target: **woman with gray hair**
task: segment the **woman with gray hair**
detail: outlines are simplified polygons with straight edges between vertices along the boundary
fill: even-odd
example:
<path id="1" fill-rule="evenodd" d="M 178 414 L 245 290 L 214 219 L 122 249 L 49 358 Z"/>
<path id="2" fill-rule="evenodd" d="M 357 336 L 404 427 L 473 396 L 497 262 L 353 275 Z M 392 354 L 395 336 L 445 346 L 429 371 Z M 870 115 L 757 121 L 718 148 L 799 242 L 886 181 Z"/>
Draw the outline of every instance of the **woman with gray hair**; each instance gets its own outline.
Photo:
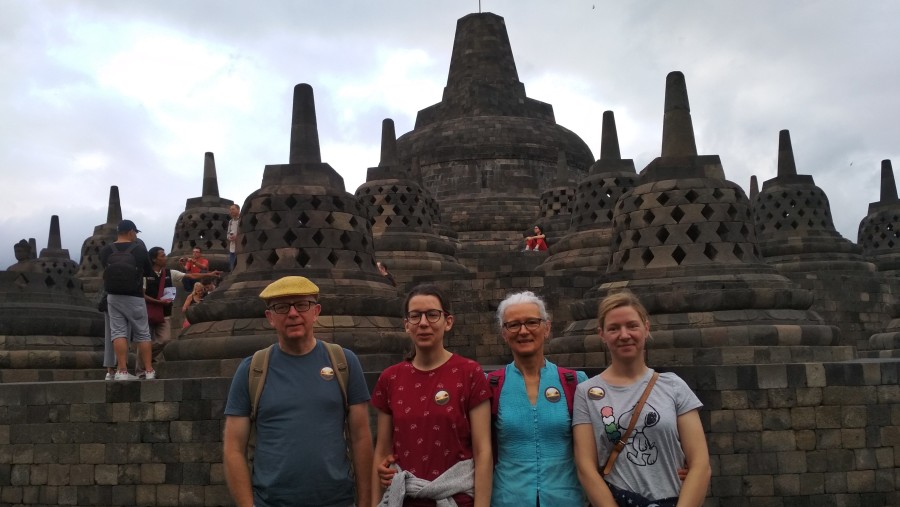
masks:
<path id="1" fill-rule="evenodd" d="M 508 295 L 498 306 L 497 317 L 501 336 L 509 347 L 513 357 L 513 362 L 487 376 L 493 393 L 492 416 L 495 463 L 491 507 L 575 506 L 584 504 L 584 495 L 576 474 L 572 440 L 571 418 L 576 384 L 587 380 L 585 373 L 559 368 L 544 357 L 543 347 L 550 334 L 551 320 L 543 300 L 530 291 Z"/>

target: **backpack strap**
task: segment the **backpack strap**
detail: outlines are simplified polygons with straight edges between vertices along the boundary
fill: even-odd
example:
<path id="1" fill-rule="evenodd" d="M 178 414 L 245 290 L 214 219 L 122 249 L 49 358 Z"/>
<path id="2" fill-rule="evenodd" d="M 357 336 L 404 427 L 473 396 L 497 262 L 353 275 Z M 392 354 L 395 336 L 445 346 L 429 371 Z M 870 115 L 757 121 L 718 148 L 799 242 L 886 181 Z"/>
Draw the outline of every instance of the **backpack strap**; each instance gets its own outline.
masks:
<path id="1" fill-rule="evenodd" d="M 345 353 L 343 348 L 339 344 L 328 342 L 322 342 L 326 349 L 333 368 L 334 369 L 343 398 L 345 411 L 345 415 L 349 410 L 348 395 L 349 371 Z"/>
<path id="2" fill-rule="evenodd" d="M 252 464 L 256 441 L 256 427 L 255 423 L 257 416 L 259 407 L 259 403 L 264 386 L 269 362 L 272 352 L 276 344 L 274 344 L 269 347 L 256 351 L 252 357 L 248 374 L 248 390 L 251 402 L 250 423 L 251 423 L 246 452 L 247 456 L 248 462 Z"/>
<path id="3" fill-rule="evenodd" d="M 570 420 L 573 414 L 574 396 L 578 382 L 577 379 L 577 372 L 566 368 L 557 367 L 560 381 L 563 389 L 567 404 Z"/>
<path id="4" fill-rule="evenodd" d="M 602 476 L 606 478 L 612 470 L 616 459 L 627 443 L 627 441 L 635 427 L 643 407 L 659 376 L 659 373 L 654 371 L 635 408 L 628 427 L 626 431 L 616 443 L 609 456 L 602 470 Z"/>
<path id="5" fill-rule="evenodd" d="M 506 367 L 505 366 L 493 371 L 488 374 L 488 382 L 492 393 L 491 400 L 491 435 L 492 449 L 494 464 L 496 465 L 498 461 L 498 452 L 497 419 L 499 408 L 499 399 L 503 384 L 505 380 Z"/>

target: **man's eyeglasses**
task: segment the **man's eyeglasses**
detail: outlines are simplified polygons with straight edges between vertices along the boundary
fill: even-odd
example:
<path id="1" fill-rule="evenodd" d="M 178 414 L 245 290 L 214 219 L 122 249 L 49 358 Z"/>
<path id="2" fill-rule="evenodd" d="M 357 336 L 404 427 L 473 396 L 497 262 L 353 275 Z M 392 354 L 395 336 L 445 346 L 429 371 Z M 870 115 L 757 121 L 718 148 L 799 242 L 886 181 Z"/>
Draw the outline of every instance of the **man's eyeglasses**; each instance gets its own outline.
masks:
<path id="1" fill-rule="evenodd" d="M 318 303 L 316 301 L 306 300 L 290 303 L 285 302 L 272 304 L 267 308 L 277 314 L 288 314 L 292 306 L 298 313 L 306 312 Z"/>
<path id="2" fill-rule="evenodd" d="M 528 319 L 523 322 L 517 321 L 504 322 L 501 326 L 509 332 L 515 333 L 519 332 L 523 325 L 524 325 L 527 330 L 532 331 L 537 330 L 546 319 L 534 318 L 532 319 Z"/>
<path id="3" fill-rule="evenodd" d="M 408 312 L 405 317 L 406 321 L 412 324 L 419 324 L 423 315 L 424 315 L 427 321 L 431 323 L 438 322 L 442 316 L 447 315 L 447 313 L 441 310 L 426 310 L 425 312 L 415 311 Z"/>

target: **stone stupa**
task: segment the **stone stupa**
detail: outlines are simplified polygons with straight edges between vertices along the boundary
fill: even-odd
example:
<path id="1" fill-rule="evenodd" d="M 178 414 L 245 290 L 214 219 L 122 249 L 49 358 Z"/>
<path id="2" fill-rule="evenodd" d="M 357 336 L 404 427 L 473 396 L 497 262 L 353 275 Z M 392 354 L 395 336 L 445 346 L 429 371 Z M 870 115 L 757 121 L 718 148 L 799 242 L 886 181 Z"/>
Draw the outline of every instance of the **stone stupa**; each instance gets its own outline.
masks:
<path id="1" fill-rule="evenodd" d="M 649 347 L 649 362 L 655 366 L 684 365 L 757 364 L 852 359 L 853 348 L 840 346 L 840 331 L 809 309 L 814 297 L 810 291 L 798 288 L 759 258 L 750 203 L 740 186 L 725 179 L 724 170 L 718 155 L 697 155 L 684 75 L 676 71 L 667 76 L 661 156 L 652 161 L 641 173 L 637 186 L 623 194 L 614 208 L 612 256 L 604 282 L 589 291 L 581 302 L 572 305 L 573 319 L 561 336 L 550 341 L 549 353 L 559 364 L 597 366 L 607 362 L 597 331 L 597 302 L 610 292 L 627 288 L 640 297 L 652 316 L 653 340 Z"/>
<path id="2" fill-rule="evenodd" d="M 106 223 L 95 226 L 92 236 L 85 239 L 82 245 L 80 263 L 75 276 L 82 281 L 85 294 L 90 298 L 95 297 L 103 287 L 103 268 L 100 262 L 99 253 L 106 245 L 115 241 L 117 237 L 117 225 L 122 219 L 122 213 L 118 186 L 110 186 Z"/>
<path id="3" fill-rule="evenodd" d="M 343 179 L 331 166 L 321 160 L 313 91 L 308 84 L 295 86 L 294 95 L 289 164 L 265 166 L 261 187 L 248 196 L 242 209 L 236 267 L 202 303 L 189 308 L 187 318 L 193 324 L 164 349 L 166 375 L 197 376 L 206 374 L 229 375 L 238 360 L 274 342 L 277 338 L 264 315 L 265 305 L 258 295 L 271 282 L 284 276 L 299 275 L 307 277 L 319 286 L 322 311 L 316 325 L 316 338 L 339 343 L 356 352 L 367 371 L 379 370 L 398 361 L 409 348 L 409 341 L 403 330 L 400 295 L 377 270 L 369 213 L 354 196 L 345 191 Z"/>

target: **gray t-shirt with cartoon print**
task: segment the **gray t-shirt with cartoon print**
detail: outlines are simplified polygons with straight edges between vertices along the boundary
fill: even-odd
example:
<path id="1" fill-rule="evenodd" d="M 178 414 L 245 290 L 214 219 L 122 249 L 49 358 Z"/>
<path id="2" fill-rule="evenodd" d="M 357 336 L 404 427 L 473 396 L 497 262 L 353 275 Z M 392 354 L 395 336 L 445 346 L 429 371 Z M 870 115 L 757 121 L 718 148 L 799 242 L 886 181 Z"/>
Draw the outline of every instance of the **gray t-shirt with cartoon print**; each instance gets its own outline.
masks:
<path id="1" fill-rule="evenodd" d="M 684 466 L 684 454 L 680 443 L 677 426 L 677 417 L 703 405 L 683 380 L 673 373 L 661 373 L 624 448 L 617 458 L 613 470 L 606 480 L 616 486 L 640 494 L 649 499 L 660 499 L 678 496 L 682 483 L 677 475 L 677 469 Z M 601 470 L 615 444 L 627 430 L 634 410 L 653 372 L 650 368 L 644 377 L 630 386 L 610 386 L 598 375 L 577 386 L 574 403 L 572 425 L 592 424 L 598 452 L 598 462 Z"/>

